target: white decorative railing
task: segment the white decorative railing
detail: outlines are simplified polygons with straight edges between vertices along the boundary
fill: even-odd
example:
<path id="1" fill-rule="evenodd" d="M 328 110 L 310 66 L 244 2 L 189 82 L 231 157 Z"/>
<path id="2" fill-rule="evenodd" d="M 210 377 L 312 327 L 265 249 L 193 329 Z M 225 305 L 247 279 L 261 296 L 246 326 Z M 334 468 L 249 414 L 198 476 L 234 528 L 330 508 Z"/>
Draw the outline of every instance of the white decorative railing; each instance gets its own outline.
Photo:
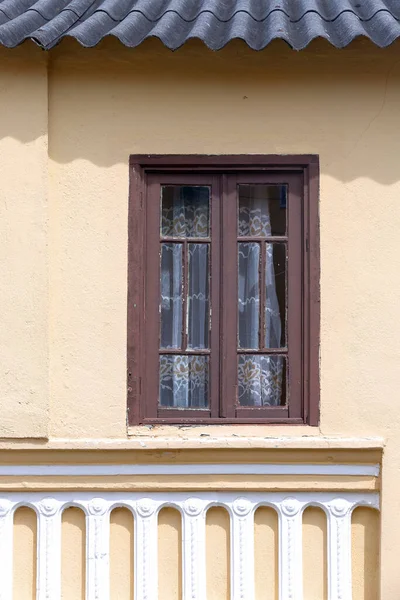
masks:
<path id="1" fill-rule="evenodd" d="M 233 493 L 200 493 L 195 496 L 182 493 L 158 493 L 150 494 L 110 492 L 97 497 L 85 492 L 60 493 L 47 497 L 37 493 L 16 493 L 0 497 L 0 600 L 12 600 L 13 512 L 22 505 L 33 508 L 38 516 L 37 571 L 37 600 L 61 600 L 61 519 L 63 510 L 72 506 L 81 508 L 86 516 L 86 600 L 109 600 L 109 562 L 110 512 L 117 507 L 126 507 L 132 511 L 135 521 L 134 550 L 135 600 L 158 600 L 157 570 L 158 512 L 165 507 L 177 508 L 182 516 L 183 600 L 206 600 L 206 511 L 213 506 L 222 506 L 229 512 L 231 527 L 231 600 L 254 600 L 254 512 L 261 506 L 271 507 L 277 511 L 279 519 L 279 600 L 303 600 L 302 565 L 302 512 L 309 506 L 321 507 L 327 515 L 328 545 L 328 600 L 351 600 L 352 593 L 351 574 L 351 514 L 354 508 L 361 505 L 379 508 L 379 496 L 375 493 L 348 493 L 339 495 L 330 493 L 299 493 L 290 496 L 282 493 L 249 493 L 243 496 Z"/>

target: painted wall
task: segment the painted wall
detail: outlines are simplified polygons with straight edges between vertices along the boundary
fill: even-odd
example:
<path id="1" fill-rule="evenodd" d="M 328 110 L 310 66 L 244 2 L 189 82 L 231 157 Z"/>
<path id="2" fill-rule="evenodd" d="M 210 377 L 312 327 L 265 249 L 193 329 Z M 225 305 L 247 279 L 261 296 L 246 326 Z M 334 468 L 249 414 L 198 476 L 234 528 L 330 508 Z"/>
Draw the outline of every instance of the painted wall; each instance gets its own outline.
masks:
<path id="1" fill-rule="evenodd" d="M 236 42 L 215 55 L 195 42 L 172 54 L 155 41 L 131 51 L 110 40 L 94 50 L 85 50 L 72 43 L 63 43 L 48 55 L 29 45 L 12 51 L 0 50 L 0 220 L 4 233 L 0 237 L 0 289 L 2 365 L 0 376 L 0 434 L 4 448 L 17 446 L 16 437 L 34 445 L 63 442 L 66 448 L 84 438 L 111 444 L 127 440 L 125 391 L 128 156 L 133 153 L 319 153 L 321 162 L 321 427 L 228 427 L 132 429 L 129 434 L 132 444 L 165 446 L 191 439 L 214 443 L 260 445 L 268 438 L 293 438 L 293 447 L 301 436 L 359 438 L 384 437 L 382 539 L 382 600 L 398 597 L 400 587 L 395 549 L 400 535 L 399 513 L 400 419 L 397 409 L 400 324 L 397 313 L 400 290 L 400 179 L 399 168 L 400 142 L 400 65 L 397 45 L 382 51 L 362 41 L 341 52 L 320 41 L 298 54 L 278 42 L 259 54 Z"/>
<path id="2" fill-rule="evenodd" d="M 49 433 L 49 362 L 48 329 L 49 270 L 48 259 L 48 191 L 47 183 L 48 151 L 47 60 L 45 55 L 36 49 L 17 49 L 15 53 L 0 51 L 0 221 L 1 225 L 0 244 L 0 309 L 1 317 L 0 350 L 2 366 L 0 380 L 0 410 L 1 416 L 0 435 L 12 438 L 47 437 Z"/>
<path id="3" fill-rule="evenodd" d="M 396 317 L 400 279 L 398 237 L 400 220 L 398 159 L 400 138 L 394 134 L 399 124 L 400 70 L 393 51 L 374 53 L 368 45 L 340 54 L 324 44 L 321 56 L 311 50 L 296 54 L 278 46 L 258 55 L 237 44 L 216 55 L 198 45 L 172 54 L 156 44 L 131 52 L 113 43 L 93 51 L 58 48 L 52 56 L 49 77 L 49 162 L 50 314 L 50 432 L 52 437 L 125 437 L 125 392 L 128 159 L 129 153 L 319 153 L 321 160 L 321 424 L 320 433 L 326 435 L 387 435 L 398 423 L 392 409 L 397 382 L 397 363 L 400 326 Z M 314 428 L 235 428 L 236 435 L 315 434 Z M 198 429 L 191 429 L 184 434 L 198 436 Z"/>
<path id="4" fill-rule="evenodd" d="M 279 44 L 262 53 L 254 53 L 237 43 L 215 55 L 195 43 L 173 54 L 154 42 L 132 51 L 110 42 L 90 51 L 65 43 L 48 55 L 48 81 L 44 55 L 29 47 L 0 53 L 3 67 L 0 77 L 1 175 L 2 221 L 5 231 L 0 243 L 3 260 L 1 296 L 4 354 L 10 364 L 0 378 L 3 417 L 0 426 L 1 437 L 45 437 L 48 410 L 51 438 L 126 438 L 125 382 L 128 159 L 129 153 L 319 153 L 321 161 L 321 429 L 264 427 L 207 428 L 214 435 L 258 436 L 271 435 L 382 435 L 386 437 L 399 425 L 392 408 L 397 382 L 397 298 L 400 285 L 399 253 L 396 246 L 400 220 L 398 158 L 400 139 L 395 133 L 399 124 L 400 69 L 393 49 L 378 51 L 360 42 L 342 53 L 323 44 L 295 54 Z M 199 437 L 199 428 L 189 429 L 180 435 Z M 177 434 L 161 427 L 150 435 Z"/>

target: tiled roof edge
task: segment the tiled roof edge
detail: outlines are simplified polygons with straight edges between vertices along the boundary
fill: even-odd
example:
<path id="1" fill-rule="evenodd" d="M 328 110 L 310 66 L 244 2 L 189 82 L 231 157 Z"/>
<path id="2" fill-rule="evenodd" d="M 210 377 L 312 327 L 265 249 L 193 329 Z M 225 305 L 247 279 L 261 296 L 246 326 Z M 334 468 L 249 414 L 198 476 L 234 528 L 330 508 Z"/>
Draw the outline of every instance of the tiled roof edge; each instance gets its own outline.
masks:
<path id="1" fill-rule="evenodd" d="M 49 50 L 66 37 L 74 37 L 82 46 L 93 47 L 106 37 L 113 36 L 129 47 L 136 47 L 148 38 L 158 38 L 164 45 L 172 50 L 178 49 L 190 39 L 199 39 L 212 50 L 218 50 L 234 39 L 242 39 L 251 49 L 258 50 L 265 48 L 273 39 L 281 39 L 297 50 L 303 49 L 314 39 L 323 38 L 338 48 L 342 48 L 358 37 L 365 37 L 379 47 L 388 46 L 400 36 L 400 2 L 396 0 L 370 0 L 365 3 L 363 12 L 354 10 L 352 0 L 338 0 L 330 16 L 316 8 L 322 4 L 319 0 L 277 0 L 274 8 L 263 11 L 259 7 L 253 12 L 255 4 L 252 0 L 236 0 L 236 8 L 230 10 L 210 10 L 214 0 L 169 0 L 168 4 L 163 0 L 137 0 L 53 0 L 61 6 L 59 10 L 47 0 L 40 0 L 13 18 L 4 6 L 5 2 L 0 3 L 0 44 L 12 48 L 27 40 L 32 40 L 45 50 Z M 398 4 L 398 12 L 389 7 L 389 3 Z M 163 9 L 157 12 L 157 5 Z"/>

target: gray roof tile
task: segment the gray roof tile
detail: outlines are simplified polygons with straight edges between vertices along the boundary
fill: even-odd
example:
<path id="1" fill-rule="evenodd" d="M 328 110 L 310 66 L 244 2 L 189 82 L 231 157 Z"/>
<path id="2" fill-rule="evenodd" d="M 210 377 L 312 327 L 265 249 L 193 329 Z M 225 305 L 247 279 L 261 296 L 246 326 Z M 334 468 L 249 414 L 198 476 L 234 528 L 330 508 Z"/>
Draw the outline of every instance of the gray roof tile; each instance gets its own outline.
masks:
<path id="1" fill-rule="evenodd" d="M 338 48 L 344 47 L 356 37 L 364 36 L 380 47 L 387 46 L 400 36 L 400 0 L 35 0 L 0 0 L 0 44 L 12 48 L 27 39 L 32 39 L 45 49 L 50 49 L 67 36 L 76 38 L 83 46 L 94 46 L 107 36 L 116 36 L 125 46 L 134 47 L 150 37 L 157 37 L 170 49 L 175 50 L 192 38 L 199 38 L 211 49 L 218 50 L 233 39 L 242 39 L 253 49 L 260 50 L 277 38 L 285 40 L 293 49 L 300 50 L 307 46 L 314 38 L 322 37 Z"/>

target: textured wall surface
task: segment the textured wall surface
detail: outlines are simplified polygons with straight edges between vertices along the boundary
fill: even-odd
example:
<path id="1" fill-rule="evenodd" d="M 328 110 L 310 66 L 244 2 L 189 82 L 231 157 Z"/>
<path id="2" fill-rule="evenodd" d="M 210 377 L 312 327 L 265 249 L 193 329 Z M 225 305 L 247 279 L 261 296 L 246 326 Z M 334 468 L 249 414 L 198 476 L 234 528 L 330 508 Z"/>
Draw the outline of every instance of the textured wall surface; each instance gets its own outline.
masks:
<path id="1" fill-rule="evenodd" d="M 127 441 L 125 392 L 128 157 L 132 153 L 318 153 L 321 161 L 321 427 L 228 427 L 131 429 L 129 439 L 166 444 L 171 440 L 224 438 L 230 444 L 241 440 L 248 445 L 270 437 L 330 436 L 357 437 L 381 436 L 386 440 L 383 465 L 382 560 L 382 600 L 398 597 L 400 590 L 395 549 L 400 532 L 397 516 L 400 506 L 398 485 L 400 420 L 397 407 L 400 324 L 397 313 L 400 290 L 400 255 L 397 248 L 400 225 L 399 125 L 400 79 L 398 45 L 381 51 L 361 41 L 340 52 L 319 41 L 297 54 L 278 42 L 259 54 L 236 42 L 216 55 L 194 41 L 173 54 L 153 40 L 133 51 L 109 40 L 92 51 L 64 42 L 46 57 L 32 45 L 0 52 L 0 168 L 1 254 L 0 287 L 2 369 L 0 375 L 0 436 L 16 446 L 15 438 L 47 438 L 73 443 L 77 439 Z M 76 524 L 68 524 L 71 539 L 77 538 Z M 315 593 L 320 593 L 320 583 L 315 582 Z"/>
<path id="2" fill-rule="evenodd" d="M 48 92 L 46 58 L 39 50 L 31 47 L 29 52 L 24 48 L 19 48 L 14 54 L 0 49 L 0 221 L 1 225 L 0 244 L 0 353 L 1 359 L 0 394 L 0 435 L 13 438 L 24 437 L 47 437 L 49 420 L 48 323 L 48 199 L 47 176 L 48 160 L 47 129 L 48 117 L 47 96 Z"/>
<path id="3" fill-rule="evenodd" d="M 321 162 L 321 434 L 377 436 L 398 424 L 391 408 L 397 384 L 397 300 L 400 284 L 397 234 L 400 222 L 398 161 L 399 139 L 394 133 L 399 125 L 400 67 L 391 50 L 377 52 L 362 44 L 341 53 L 323 45 L 321 52 L 309 50 L 296 54 L 279 47 L 257 54 L 237 44 L 215 55 L 197 44 L 173 54 L 155 44 L 134 52 L 113 44 L 94 50 L 58 48 L 52 56 L 49 77 L 50 297 L 51 435 L 62 437 L 113 437 L 125 435 L 125 384 L 128 155 L 134 153 L 319 153 Z M 302 434 L 315 433 L 316 429 L 268 427 L 264 433 Z M 262 434 L 260 428 L 236 427 L 236 435 Z M 198 435 L 199 429 L 186 429 L 181 435 Z M 166 429 L 160 428 L 154 434 L 163 435 Z"/>

